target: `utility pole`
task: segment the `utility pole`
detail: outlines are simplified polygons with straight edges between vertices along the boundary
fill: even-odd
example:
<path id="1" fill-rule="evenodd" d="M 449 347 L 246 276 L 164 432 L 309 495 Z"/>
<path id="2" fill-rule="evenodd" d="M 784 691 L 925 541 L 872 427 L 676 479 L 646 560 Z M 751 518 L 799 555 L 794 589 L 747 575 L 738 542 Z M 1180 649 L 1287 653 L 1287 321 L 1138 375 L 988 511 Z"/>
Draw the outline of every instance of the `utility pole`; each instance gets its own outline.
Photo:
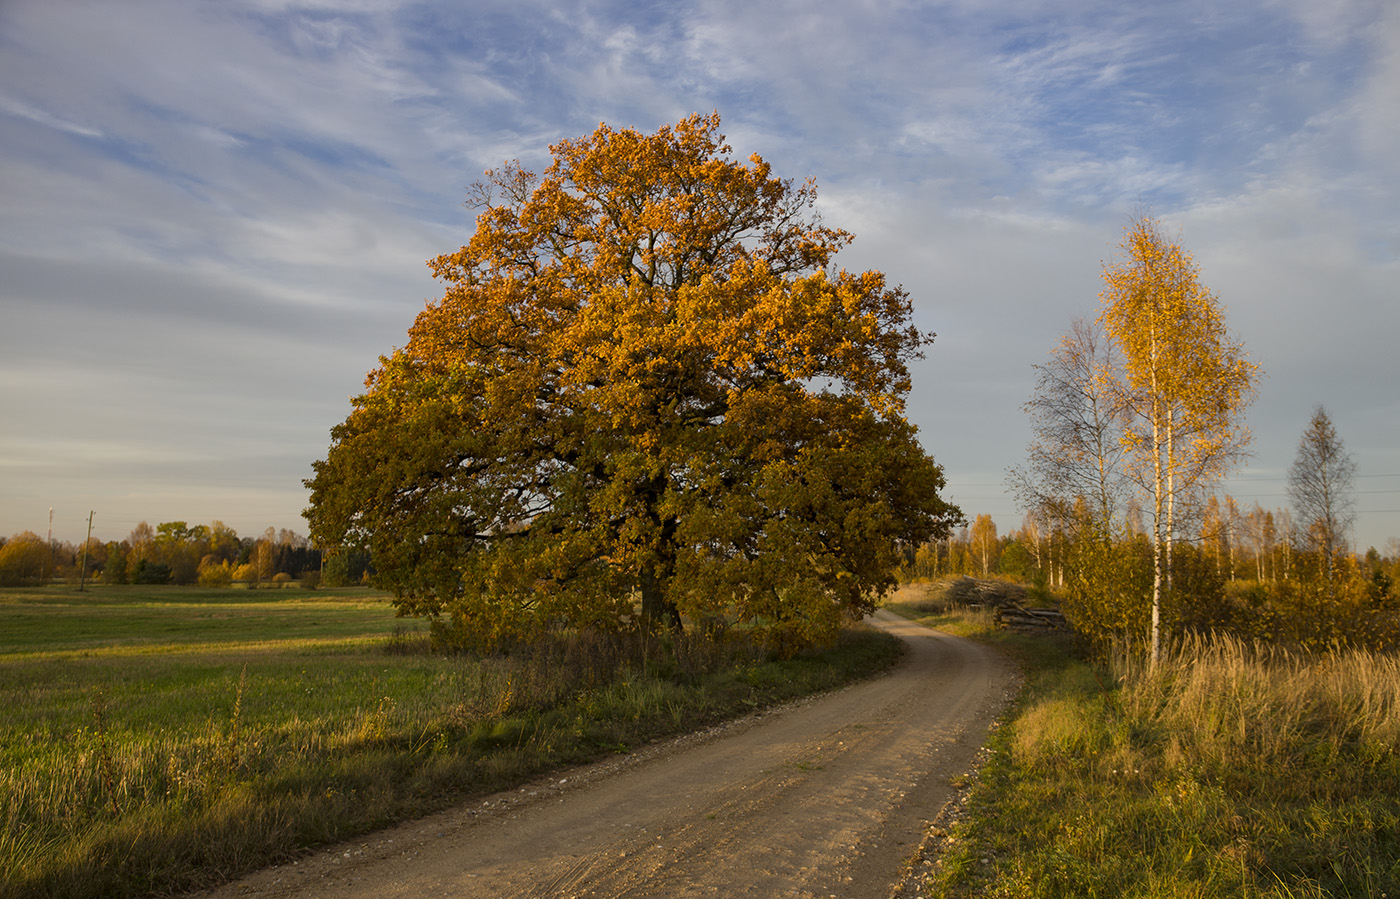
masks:
<path id="1" fill-rule="evenodd" d="M 83 552 L 80 579 L 80 585 L 79 592 L 85 592 L 86 569 L 89 546 L 91 538 L 91 532 L 94 510 L 90 510 L 87 532 L 87 538 L 83 546 Z"/>
<path id="2" fill-rule="evenodd" d="M 52 529 L 54 511 L 51 506 L 49 509 L 49 521 L 47 545 L 48 551 L 47 566 L 46 572 L 41 572 L 41 584 L 47 584 L 47 570 L 51 570 L 54 568 L 53 561 L 54 554 L 53 550 Z"/>

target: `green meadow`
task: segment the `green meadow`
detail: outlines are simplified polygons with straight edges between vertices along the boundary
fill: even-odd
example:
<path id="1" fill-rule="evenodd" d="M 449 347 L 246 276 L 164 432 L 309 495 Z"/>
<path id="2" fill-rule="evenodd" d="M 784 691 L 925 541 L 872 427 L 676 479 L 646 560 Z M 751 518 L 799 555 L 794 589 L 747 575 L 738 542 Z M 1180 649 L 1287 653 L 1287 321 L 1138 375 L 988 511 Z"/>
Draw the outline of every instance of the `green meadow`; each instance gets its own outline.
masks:
<path id="1" fill-rule="evenodd" d="M 533 654 L 489 658 L 431 653 L 421 622 L 396 618 L 386 596 L 360 588 L 314 591 L 100 586 L 0 590 L 0 896 L 145 896 L 199 888 L 361 833 L 574 764 L 863 676 L 894 662 L 898 642 L 867 630 L 849 631 L 835 650 L 779 662 L 683 642 L 639 647 L 596 636 L 570 635 Z"/>
<path id="2" fill-rule="evenodd" d="M 327 589 L 312 591 L 293 589 L 204 589 L 192 587 L 90 585 L 83 593 L 72 587 L 0 589 L 0 608 L 4 626 L 0 633 L 0 657 L 10 660 L 30 654 L 67 653 L 74 656 L 97 650 L 127 654 L 149 646 L 166 653 L 181 645 L 208 647 L 212 644 L 260 643 L 270 640 L 282 644 L 289 640 L 336 641 L 380 638 L 399 623 L 386 594 L 364 588 Z"/>

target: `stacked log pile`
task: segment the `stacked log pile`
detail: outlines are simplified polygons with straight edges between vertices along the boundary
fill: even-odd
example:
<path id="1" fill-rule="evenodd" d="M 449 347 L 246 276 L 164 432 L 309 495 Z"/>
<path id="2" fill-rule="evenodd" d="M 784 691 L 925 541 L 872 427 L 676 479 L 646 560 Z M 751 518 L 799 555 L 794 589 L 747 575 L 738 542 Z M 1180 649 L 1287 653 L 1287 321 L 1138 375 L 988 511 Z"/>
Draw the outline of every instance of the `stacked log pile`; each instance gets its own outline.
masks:
<path id="1" fill-rule="evenodd" d="M 1019 605 L 1010 605 L 997 608 L 996 621 L 999 627 L 1028 632 L 1039 632 L 1066 628 L 1067 624 L 1063 613 L 1053 609 L 1026 608 Z"/>
<path id="2" fill-rule="evenodd" d="M 993 580 L 981 580 L 968 577 L 963 577 L 949 585 L 946 595 L 947 601 L 975 608 L 981 607 L 994 609 L 997 626 L 1027 632 L 1044 632 L 1068 627 L 1063 614 L 1055 609 L 1027 607 L 1028 592 L 1024 586 Z"/>
<path id="3" fill-rule="evenodd" d="M 1023 603 L 1027 597 L 1027 592 L 1024 586 L 995 580 L 982 580 L 964 576 L 950 583 L 946 589 L 945 598 L 947 602 L 976 608 L 985 607 L 999 608 L 1005 605 Z"/>

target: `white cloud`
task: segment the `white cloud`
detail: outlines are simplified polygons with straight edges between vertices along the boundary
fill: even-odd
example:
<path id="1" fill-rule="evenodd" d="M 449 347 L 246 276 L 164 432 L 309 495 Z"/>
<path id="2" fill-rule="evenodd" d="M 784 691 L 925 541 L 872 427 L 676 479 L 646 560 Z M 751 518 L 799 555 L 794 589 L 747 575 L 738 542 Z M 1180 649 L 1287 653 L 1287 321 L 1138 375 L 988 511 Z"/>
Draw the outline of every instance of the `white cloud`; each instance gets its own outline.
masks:
<path id="1" fill-rule="evenodd" d="M 21 101 L 0 96 L 0 111 L 52 128 L 82 137 L 97 138 L 103 137 L 103 132 L 99 129 L 75 123 L 43 110 L 34 108 Z"/>

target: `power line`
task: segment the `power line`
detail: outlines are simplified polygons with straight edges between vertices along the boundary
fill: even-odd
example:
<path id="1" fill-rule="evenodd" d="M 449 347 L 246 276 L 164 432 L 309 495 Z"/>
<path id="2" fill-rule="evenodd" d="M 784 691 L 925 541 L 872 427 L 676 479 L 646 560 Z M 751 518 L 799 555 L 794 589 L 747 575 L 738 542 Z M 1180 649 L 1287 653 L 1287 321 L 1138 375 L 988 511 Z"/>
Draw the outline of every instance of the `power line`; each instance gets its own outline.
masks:
<path id="1" fill-rule="evenodd" d="M 1395 494 L 1400 493 L 1400 489 L 1381 489 L 1379 490 L 1361 490 L 1345 491 L 1346 493 L 1360 495 L 1391 494 Z M 1265 493 L 1230 493 L 1229 495 L 1235 497 L 1257 497 L 1280 496 L 1286 496 L 1291 495 L 1287 492 L 1267 492 Z"/>
<path id="2" fill-rule="evenodd" d="M 1227 478 L 1227 480 L 1288 480 L 1286 475 L 1276 477 L 1270 476 L 1264 476 L 1238 475 Z M 1359 473 L 1352 476 L 1358 478 L 1391 477 L 1400 477 L 1400 473 Z"/>

